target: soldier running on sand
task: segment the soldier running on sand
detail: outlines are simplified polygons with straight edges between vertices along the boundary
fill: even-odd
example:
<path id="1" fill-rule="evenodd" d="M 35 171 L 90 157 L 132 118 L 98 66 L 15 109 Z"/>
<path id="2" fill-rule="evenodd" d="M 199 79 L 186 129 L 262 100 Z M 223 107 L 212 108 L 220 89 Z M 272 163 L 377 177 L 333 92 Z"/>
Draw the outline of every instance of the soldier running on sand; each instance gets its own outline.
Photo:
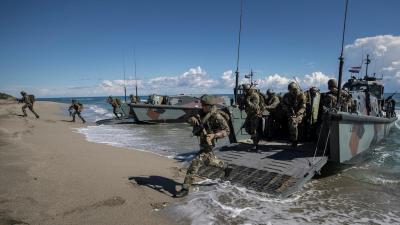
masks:
<path id="1" fill-rule="evenodd" d="M 84 123 L 86 122 L 82 116 L 81 117 L 81 113 L 83 110 L 83 105 L 75 100 L 72 100 L 72 103 L 68 110 L 70 112 L 70 116 L 72 116 L 72 122 L 75 122 L 75 116 L 78 115 L 78 116 L 82 121 L 82 123 Z M 74 110 L 74 112 L 71 111 Z"/>
<path id="2" fill-rule="evenodd" d="M 205 95 L 201 97 L 202 107 L 202 114 L 197 116 L 191 117 L 188 122 L 194 127 L 194 135 L 200 136 L 200 150 L 191 163 L 187 171 L 182 188 L 175 196 L 178 197 L 183 197 L 188 195 L 190 186 L 193 184 L 194 177 L 198 172 L 199 169 L 203 164 L 210 165 L 224 169 L 225 176 L 229 175 L 230 170 L 225 163 L 217 158 L 212 151 L 215 146 L 216 139 L 217 140 L 228 136 L 230 132 L 229 126 L 227 120 L 230 117 L 225 112 L 218 110 L 215 106 L 215 99 L 211 96 Z"/>
<path id="3" fill-rule="evenodd" d="M 19 100 L 19 103 L 24 103 L 24 105 L 22 107 L 23 116 L 26 117 L 27 117 L 26 108 L 29 108 L 32 113 L 37 117 L 35 118 L 39 118 L 39 115 L 34 111 L 33 107 L 35 100 L 34 96 L 32 95 L 28 95 L 25 91 L 21 91 L 22 99 Z"/>
<path id="4" fill-rule="evenodd" d="M 288 126 L 290 135 L 290 139 L 292 143 L 292 147 L 296 149 L 298 142 L 298 125 L 302 122 L 306 109 L 306 98 L 305 94 L 301 91 L 299 86 L 295 82 L 291 82 L 288 86 L 288 90 L 289 92 L 284 95 L 281 105 L 284 112 L 285 112 L 288 119 Z"/>

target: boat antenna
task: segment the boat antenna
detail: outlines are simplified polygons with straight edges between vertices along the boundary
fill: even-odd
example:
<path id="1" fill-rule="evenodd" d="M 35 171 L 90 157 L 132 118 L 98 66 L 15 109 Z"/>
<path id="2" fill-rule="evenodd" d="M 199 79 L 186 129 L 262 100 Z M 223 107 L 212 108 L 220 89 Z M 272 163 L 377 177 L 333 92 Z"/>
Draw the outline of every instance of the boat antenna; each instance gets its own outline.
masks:
<path id="1" fill-rule="evenodd" d="M 123 54 L 123 68 L 124 84 L 124 95 L 125 103 L 127 102 L 127 98 L 126 91 L 127 93 L 126 86 L 126 71 L 125 58 L 125 54 Z"/>
<path id="2" fill-rule="evenodd" d="M 367 79 L 368 75 L 368 66 L 371 62 L 371 60 L 369 58 L 369 54 L 367 54 L 366 63 L 365 61 L 366 67 L 366 71 L 365 76 Z"/>
<path id="3" fill-rule="evenodd" d="M 240 19 L 238 37 L 237 55 L 236 69 L 235 74 L 235 80 L 234 97 L 234 104 L 237 104 L 238 100 L 238 92 L 239 74 L 239 68 L 240 50 L 241 37 L 242 23 L 243 5 L 243 0 L 241 0 L 240 15 Z"/>
<path id="4" fill-rule="evenodd" d="M 135 85 L 135 95 L 137 100 L 138 98 L 138 89 L 137 80 L 137 76 L 136 71 L 137 71 L 136 56 L 136 51 L 134 48 L 134 69 Z"/>
<path id="5" fill-rule="evenodd" d="M 343 26 L 342 37 L 341 50 L 341 54 L 339 58 L 339 71 L 338 86 L 337 101 L 337 105 L 338 107 L 341 101 L 341 94 L 342 78 L 343 74 L 344 56 L 343 58 L 344 44 L 345 34 L 346 26 L 347 14 L 348 4 L 348 0 L 346 0 L 345 12 Z"/>

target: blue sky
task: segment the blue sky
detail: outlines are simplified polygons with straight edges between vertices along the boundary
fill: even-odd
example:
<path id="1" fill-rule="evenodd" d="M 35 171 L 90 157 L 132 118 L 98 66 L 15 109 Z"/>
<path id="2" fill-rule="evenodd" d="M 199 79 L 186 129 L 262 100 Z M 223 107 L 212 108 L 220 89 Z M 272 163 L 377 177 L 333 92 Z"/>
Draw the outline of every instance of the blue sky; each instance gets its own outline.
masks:
<path id="1" fill-rule="evenodd" d="M 239 0 L 202 1 L 186 0 L 98 1 L 44 1 L 0 0 L 0 90 L 16 94 L 22 89 L 35 93 L 39 96 L 90 96 L 122 93 L 123 64 L 125 59 L 127 77 L 133 77 L 133 51 L 136 50 L 138 82 L 142 93 L 160 92 L 164 94 L 213 92 L 211 93 L 231 93 L 232 70 L 236 67 L 235 63 L 240 4 Z M 337 71 L 344 6 L 344 0 L 258 0 L 244 0 L 244 11 L 240 70 L 244 73 L 253 68 L 262 88 L 272 86 L 281 90 L 294 75 L 306 85 L 323 85 L 327 78 L 336 76 Z M 346 68 L 360 61 L 362 52 L 371 54 L 376 62 L 370 67 L 379 74 L 384 73 L 390 83 L 386 89 L 399 89 L 400 73 L 397 62 L 400 64 L 399 14 L 400 0 L 350 0 L 346 42 L 349 50 L 346 54 Z M 135 81 L 128 81 L 130 92 Z"/>

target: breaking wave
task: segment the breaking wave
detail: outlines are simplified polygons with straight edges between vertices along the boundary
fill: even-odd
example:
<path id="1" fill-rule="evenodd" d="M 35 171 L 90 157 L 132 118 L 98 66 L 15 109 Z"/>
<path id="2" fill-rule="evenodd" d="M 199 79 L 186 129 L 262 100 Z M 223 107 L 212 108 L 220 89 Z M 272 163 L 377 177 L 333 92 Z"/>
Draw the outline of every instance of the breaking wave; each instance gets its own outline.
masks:
<path id="1" fill-rule="evenodd" d="M 197 139 L 189 137 L 188 132 L 191 129 L 186 125 L 176 125 L 164 124 L 146 125 L 133 124 L 129 125 L 109 125 L 91 126 L 75 129 L 76 132 L 84 134 L 89 142 L 103 143 L 118 147 L 122 147 L 140 150 L 145 149 L 146 151 L 169 157 L 170 158 L 174 158 L 181 161 L 186 161 L 192 157 L 195 150 L 196 152 L 198 148 Z"/>

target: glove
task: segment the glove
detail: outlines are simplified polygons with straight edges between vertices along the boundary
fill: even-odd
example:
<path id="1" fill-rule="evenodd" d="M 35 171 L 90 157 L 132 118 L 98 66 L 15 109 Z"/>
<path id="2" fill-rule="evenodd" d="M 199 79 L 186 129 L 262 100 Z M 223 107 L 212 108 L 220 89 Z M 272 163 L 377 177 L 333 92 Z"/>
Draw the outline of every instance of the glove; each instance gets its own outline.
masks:
<path id="1" fill-rule="evenodd" d="M 212 146 L 213 138 L 214 140 L 215 136 L 214 134 L 207 134 L 206 138 L 207 142 L 210 146 Z"/>
<path id="2" fill-rule="evenodd" d="M 199 124 L 199 122 L 197 118 L 193 116 L 188 119 L 188 123 L 192 125 L 193 126 L 198 126 Z"/>

